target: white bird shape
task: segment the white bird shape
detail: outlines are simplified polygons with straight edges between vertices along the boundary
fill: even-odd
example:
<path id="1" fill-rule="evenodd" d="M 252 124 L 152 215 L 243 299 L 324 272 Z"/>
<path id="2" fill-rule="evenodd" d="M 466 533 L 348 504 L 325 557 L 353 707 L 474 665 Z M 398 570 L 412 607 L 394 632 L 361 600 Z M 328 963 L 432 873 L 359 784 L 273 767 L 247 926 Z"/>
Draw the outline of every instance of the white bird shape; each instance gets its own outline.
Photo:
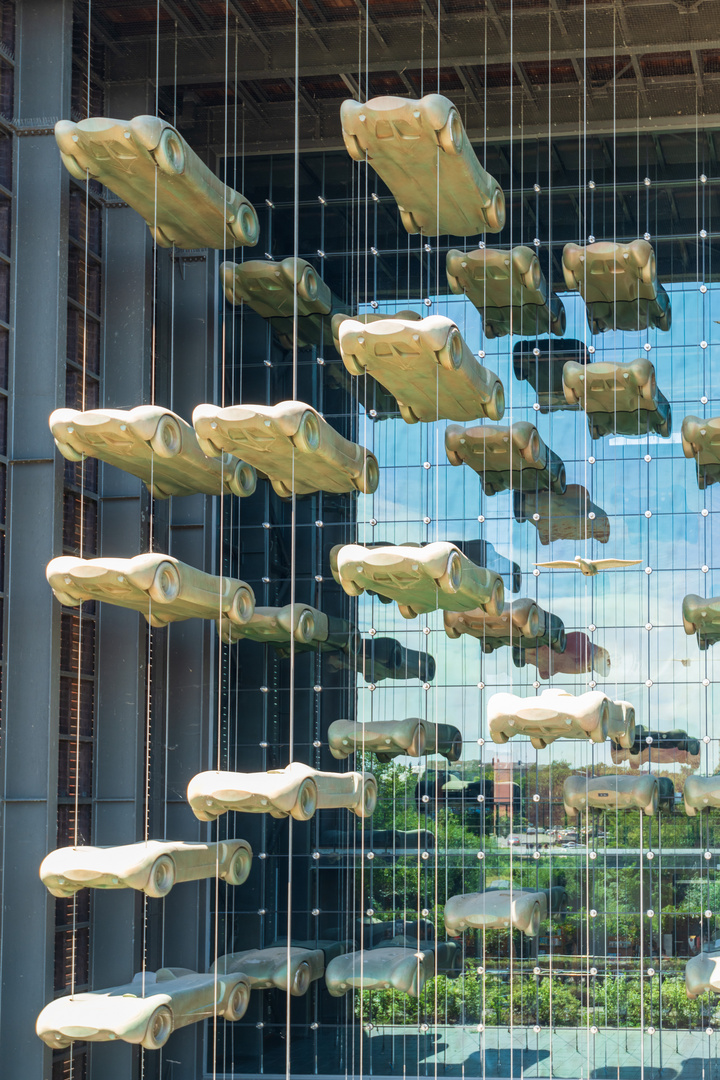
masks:
<path id="1" fill-rule="evenodd" d="M 535 563 L 534 566 L 551 568 L 579 570 L 585 576 L 590 577 L 607 570 L 620 569 L 630 566 L 640 564 L 642 560 L 628 560 L 608 558 L 592 560 L 576 555 L 574 560 L 557 560 Z"/>

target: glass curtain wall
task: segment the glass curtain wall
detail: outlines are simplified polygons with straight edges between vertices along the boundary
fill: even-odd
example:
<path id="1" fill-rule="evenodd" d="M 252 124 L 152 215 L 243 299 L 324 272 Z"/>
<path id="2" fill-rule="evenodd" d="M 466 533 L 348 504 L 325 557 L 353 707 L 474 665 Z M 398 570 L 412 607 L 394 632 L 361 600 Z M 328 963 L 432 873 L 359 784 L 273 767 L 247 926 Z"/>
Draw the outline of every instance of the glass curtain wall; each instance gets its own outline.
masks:
<path id="1" fill-rule="evenodd" d="M 299 255 L 311 263 L 350 313 L 441 315 L 455 321 L 470 349 L 503 381 L 507 409 L 498 426 L 529 422 L 566 467 L 567 493 L 548 495 L 512 476 L 506 489 L 489 494 L 488 476 L 450 460 L 445 448 L 446 422 L 406 424 L 391 396 L 368 376 L 351 377 L 333 345 L 331 326 L 299 331 L 297 396 L 378 456 L 381 481 L 374 496 L 298 498 L 294 522 L 290 504 L 269 493 L 234 507 L 223 532 L 225 566 L 251 582 L 260 604 L 288 604 L 293 563 L 296 597 L 346 621 L 355 634 L 345 650 L 297 653 L 292 680 L 289 659 L 270 645 L 242 642 L 227 652 L 221 695 L 221 767 L 265 769 L 288 762 L 288 704 L 294 682 L 294 759 L 331 771 L 364 767 L 378 778 L 379 805 L 365 826 L 346 812 L 323 811 L 307 824 L 227 815 L 227 835 L 247 835 L 257 855 L 249 882 L 217 905 L 222 952 L 271 945 L 291 937 L 298 943 L 353 942 L 364 954 L 397 938 L 440 954 L 447 898 L 478 891 L 543 894 L 547 904 L 536 936 L 515 928 L 464 931 L 454 974 L 428 979 L 418 999 L 391 987 L 332 998 L 321 979 L 293 1003 L 289 1030 L 284 993 L 268 990 L 254 997 L 245 1019 L 209 1040 L 207 1066 L 229 1074 L 284 1074 L 288 1032 L 293 1073 L 531 1076 L 699 1076 L 716 1067 L 718 1008 L 715 996 L 687 997 L 684 972 L 688 960 L 720 942 L 719 818 L 713 810 L 688 817 L 682 795 L 688 778 L 719 772 L 715 654 L 683 620 L 683 598 L 720 596 L 716 489 L 683 452 L 682 419 L 719 415 L 720 301 L 714 279 L 716 187 L 708 178 L 716 150 L 713 133 L 689 131 L 667 135 L 493 145 L 478 152 L 507 195 L 509 223 L 500 237 L 485 236 L 488 248 L 530 245 L 566 311 L 565 336 L 492 336 L 492 316 L 448 289 L 445 266 L 450 239 L 407 236 L 392 197 L 374 172 L 341 153 L 301 154 L 298 205 Z M 441 610 L 408 620 L 378 596 L 347 597 L 331 577 L 330 552 L 335 544 L 425 544 L 452 540 L 473 560 L 502 574 L 507 599 L 538 604 L 554 632 L 540 648 L 451 632 Z M 564 245 L 645 239 L 652 244 L 673 312 L 670 329 L 593 332 L 583 300 L 562 279 Z M 499 692 L 531 698 L 549 688 L 580 695 L 596 689 L 635 708 L 635 738 L 629 744 L 562 738 L 536 748 L 524 734 L 493 742 L 487 704 Z M 282 327 L 222 301 L 224 400 L 271 404 L 292 397 L 292 345 Z M 372 753 L 339 764 L 327 751 L 327 729 L 334 720 L 399 720 L 411 717 L 457 726 L 464 742 L 459 761 L 435 755 L 381 761 Z M 654 423 L 642 412 L 589 415 L 562 394 L 563 364 L 650 361 L 669 409 Z M 241 187 L 260 212 L 265 260 L 293 254 L 293 158 L 246 158 Z M 659 813 L 645 815 L 641 806 L 568 814 L 563 786 L 570 775 L 587 780 L 614 774 L 658 779 Z M 578 557 L 634 561 L 596 576 L 535 564 Z M 287 920 L 288 861 L 292 864 L 291 919 Z"/>

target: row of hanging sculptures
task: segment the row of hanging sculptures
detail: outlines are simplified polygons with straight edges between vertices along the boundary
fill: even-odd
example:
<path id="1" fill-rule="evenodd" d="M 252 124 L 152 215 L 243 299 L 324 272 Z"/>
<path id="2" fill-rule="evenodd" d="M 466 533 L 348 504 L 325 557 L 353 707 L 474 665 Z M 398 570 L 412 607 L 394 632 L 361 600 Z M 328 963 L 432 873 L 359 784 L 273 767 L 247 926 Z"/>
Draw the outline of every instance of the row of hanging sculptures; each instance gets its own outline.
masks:
<path id="1" fill-rule="evenodd" d="M 55 130 L 64 163 L 73 176 L 83 180 L 91 177 L 106 185 L 143 216 L 160 246 L 228 248 L 256 244 L 260 234 L 257 214 L 246 198 L 214 177 L 173 126 L 155 116 L 139 116 L 127 121 L 91 117 L 78 123 L 59 121 Z M 467 137 L 457 109 L 448 99 L 434 93 L 419 100 L 380 96 L 365 103 L 345 101 L 341 108 L 342 134 L 351 158 L 370 163 L 395 196 L 407 232 L 464 236 L 501 231 L 505 222 L 505 199 L 499 184 L 483 169 Z M 601 243 L 565 246 L 562 269 L 567 289 L 581 292 L 588 308 L 588 320 L 593 333 L 609 329 L 670 329 L 671 310 L 668 295 L 657 281 L 654 252 L 646 239 L 627 244 Z M 487 250 L 470 253 L 450 251 L 447 258 L 448 279 L 453 292 L 466 292 L 484 315 L 488 337 L 511 333 L 565 333 L 563 304 L 549 291 L 534 250 L 520 246 L 510 252 Z M 294 267 L 292 287 L 313 313 L 332 314 L 330 290 L 320 289 Z M 252 270 L 241 267 L 226 271 L 234 295 L 237 278 L 252 277 Z"/>
<path id="2" fill-rule="evenodd" d="M 197 406 L 192 427 L 167 409 L 57 411 L 50 422 L 60 452 L 75 461 L 89 454 L 141 477 L 157 498 L 193 493 L 250 495 L 264 476 L 282 498 L 317 491 L 374 493 L 379 481 L 378 461 L 365 448 L 343 438 L 309 404 L 286 401 L 274 406 Z M 388 947 L 355 954 L 352 942 L 326 943 L 326 949 L 288 943 L 221 957 L 207 974 L 172 968 L 139 975 L 133 983 L 53 1001 L 38 1017 L 37 1033 L 53 1047 L 67 1046 L 79 1032 L 90 1041 L 121 1039 L 157 1049 L 175 1028 L 215 1015 L 238 1020 L 247 1008 L 251 989 L 275 986 L 300 994 L 325 973 L 329 993 L 393 986 L 415 996 L 436 971 L 457 971 L 458 947 L 447 941 L 422 949 L 404 934 Z M 393 396 L 406 422 L 501 420 L 506 396 L 500 379 L 478 362 L 451 319 L 407 313 L 353 318 L 305 261 L 223 264 L 221 277 L 229 300 L 244 299 L 286 335 L 330 336 L 351 376 L 371 375 Z M 258 216 L 245 198 L 216 179 L 172 127 L 155 117 L 139 117 L 132 121 L 92 120 L 56 126 L 64 163 L 77 179 L 98 178 L 143 215 L 161 246 L 226 248 L 258 242 Z M 392 190 L 408 232 L 464 234 L 501 230 L 505 216 L 504 193 L 477 161 L 452 103 L 434 94 L 418 102 L 387 98 L 342 106 L 343 134 L 352 157 L 370 161 Z M 560 620 L 528 599 L 505 606 L 502 576 L 447 541 L 424 546 L 344 545 L 330 552 L 331 572 L 351 596 L 367 589 L 397 604 L 405 617 L 443 608 L 447 635 L 480 637 L 486 652 L 510 642 L 520 661 L 543 649 L 562 655 L 569 641 Z M 129 560 L 60 558 L 48 565 L 48 578 L 59 600 L 72 606 L 94 598 L 142 612 L 154 626 L 193 616 L 216 620 L 228 642 L 242 638 L 349 652 L 353 629 L 309 606 L 256 610 L 253 590 L 243 581 L 205 574 L 166 555 L 148 554 Z M 249 875 L 252 852 L 244 840 L 209 844 L 153 841 L 114 849 L 68 848 L 49 854 L 40 873 L 55 895 L 70 895 L 82 886 L 140 889 L 152 896 L 165 896 L 176 881 L 216 877 L 240 885 Z M 363 819 L 374 811 L 378 787 L 370 772 L 325 773 L 295 762 L 264 774 L 202 772 L 188 784 L 188 801 L 199 820 L 211 821 L 230 809 L 307 820 L 324 807 L 346 807 Z M 543 443 L 534 425 L 522 423 L 509 427 L 447 428 L 446 449 L 451 464 L 467 463 L 479 474 L 486 494 L 514 488 L 516 518 L 540 521 L 542 496 L 570 500 L 576 515 L 593 517 L 601 543 L 610 538 L 607 517 L 589 510 L 587 492 L 567 488 L 564 463 Z M 482 314 L 486 335 L 565 333 L 564 305 L 549 289 L 532 248 L 497 251 L 484 247 L 470 253 L 449 251 L 446 264 L 450 289 L 467 295 Z M 563 254 L 565 285 L 584 296 L 591 330 L 670 328 L 670 301 L 656 277 L 654 251 L 645 240 L 626 244 L 567 245 Z M 593 439 L 611 432 L 670 436 L 670 409 L 647 358 L 624 364 L 579 362 L 569 356 L 540 407 L 584 408 Z M 596 691 L 582 696 L 549 690 L 536 699 L 494 694 L 487 703 L 490 734 L 497 743 L 523 732 L 539 750 L 558 738 L 611 739 L 613 754 L 633 755 L 640 737 L 632 706 Z M 327 733 L 331 751 L 339 761 L 371 746 L 379 759 L 436 752 L 457 761 L 463 741 L 457 728 L 412 720 L 365 725 L 336 720 Z M 542 919 L 565 910 L 564 890 L 499 890 L 449 897 L 444 922 L 451 937 L 469 929 L 515 926 L 536 936 Z M 659 782 L 645 776 L 569 777 L 563 792 L 570 816 L 593 806 L 637 807 L 651 815 L 659 809 Z M 700 486 L 719 478 L 712 422 L 689 416 L 683 424 L 683 448 L 697 460 Z M 720 637 L 720 602 L 690 596 L 683 605 L 684 627 L 706 645 Z M 716 777 L 686 788 L 686 812 L 720 804 Z M 588 575 L 627 564 L 625 560 L 581 560 L 572 565 Z M 541 381 L 529 358 L 517 353 L 525 379 Z M 538 523 L 539 537 L 558 538 Z M 688 977 L 688 994 L 699 986 Z"/>

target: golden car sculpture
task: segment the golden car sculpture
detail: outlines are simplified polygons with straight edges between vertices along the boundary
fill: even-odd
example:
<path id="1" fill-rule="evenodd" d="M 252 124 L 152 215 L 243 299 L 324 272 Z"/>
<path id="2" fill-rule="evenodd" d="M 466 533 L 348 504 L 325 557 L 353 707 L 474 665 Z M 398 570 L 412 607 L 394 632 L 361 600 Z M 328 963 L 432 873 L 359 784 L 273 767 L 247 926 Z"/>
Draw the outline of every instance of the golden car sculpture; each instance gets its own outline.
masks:
<path id="1" fill-rule="evenodd" d="M 81 461 L 85 455 L 107 463 L 140 478 L 155 498 L 164 499 L 177 495 L 231 493 L 241 497 L 253 494 L 257 484 L 257 474 L 252 466 L 228 454 L 219 459 L 209 457 L 201 450 L 194 428 L 171 410 L 159 406 L 147 405 L 126 410 L 102 409 L 81 411 L 67 408 L 55 410 L 49 418 L 49 425 L 59 451 L 68 461 Z"/>
<path id="2" fill-rule="evenodd" d="M 500 185 L 481 165 L 466 134 L 459 112 L 450 100 L 440 94 L 429 94 L 418 100 L 391 96 L 377 97 L 364 102 L 345 100 L 341 107 L 342 134 L 348 152 L 354 160 L 369 163 L 389 188 L 397 202 L 404 228 L 412 234 L 469 236 L 486 232 L 500 233 L 505 223 L 505 199 Z"/>
<path id="3" fill-rule="evenodd" d="M 580 292 L 586 304 L 588 324 L 594 335 L 608 330 L 639 331 L 655 328 L 668 332 L 671 324 L 671 308 L 669 296 L 662 285 L 657 281 L 655 253 L 650 243 L 642 238 L 628 243 L 597 241 L 584 246 L 570 243 L 565 246 L 562 257 L 563 273 L 568 290 Z"/>
<path id="4" fill-rule="evenodd" d="M 490 339 L 507 335 L 538 336 L 544 334 L 564 335 L 566 325 L 566 315 L 563 303 L 555 293 L 550 293 L 537 256 L 531 247 L 518 246 L 508 250 L 477 248 L 464 252 L 452 248 L 446 255 L 446 272 L 448 284 L 452 293 L 466 296 L 480 313 L 485 337 Z"/>
<path id="5" fill-rule="evenodd" d="M 459 466 L 465 463 L 479 475 L 482 487 L 487 496 L 509 489 L 535 491 L 548 490 L 561 495 L 566 491 L 566 472 L 564 463 L 542 440 L 535 426 L 525 421 L 518 421 L 507 427 L 482 425 L 466 428 L 452 424 L 445 429 L 445 450 L 451 465 Z"/>
<path id="6" fill-rule="evenodd" d="M 208 456 L 217 457 L 226 452 L 241 456 L 267 478 L 278 495 L 288 499 L 294 491 L 299 495 L 322 491 L 339 493 L 355 491 L 371 494 L 376 490 L 379 478 L 378 460 L 366 448 L 344 438 L 311 406 L 299 401 L 285 401 L 273 406 L 246 404 L 223 408 L 209 404 L 198 405 L 193 412 L 193 422 L 201 448 Z"/>
<path id="7" fill-rule="evenodd" d="M 346 318 L 350 310 L 329 288 L 311 264 L 304 259 L 288 257 L 280 261 L 260 260 L 247 260 L 241 263 L 229 261 L 222 263 L 220 269 L 221 282 L 227 301 L 235 307 L 245 302 L 258 314 L 269 322 L 285 348 L 292 348 L 294 332 L 294 317 L 297 313 L 297 342 L 299 347 L 314 345 L 333 344 L 333 318 Z"/>
<path id="8" fill-rule="evenodd" d="M 567 403 L 585 410 L 591 438 L 596 439 L 608 434 L 639 436 L 656 433 L 665 438 L 671 435 L 671 411 L 669 403 L 657 385 L 654 365 L 643 357 L 628 363 L 599 361 L 587 366 L 569 360 L 563 368 L 563 389 Z"/>
<path id="9" fill-rule="evenodd" d="M 338 338 L 343 363 L 352 375 L 361 376 L 367 372 L 390 391 L 396 399 L 403 419 L 408 423 L 433 422 L 439 419 L 470 421 L 483 416 L 497 421 L 503 417 L 505 405 L 504 387 L 497 375 L 482 365 L 466 344 L 456 324 L 446 316 L 434 315 L 419 321 L 389 318 L 367 324 L 347 318 L 339 325 Z"/>
<path id="10" fill-rule="evenodd" d="M 128 121 L 93 116 L 78 122 L 60 120 L 55 126 L 55 136 L 65 167 L 79 181 L 96 180 L 110 189 L 143 217 L 159 246 L 189 249 L 221 249 L 256 245 L 259 235 L 259 222 L 253 206 L 244 196 L 223 183 L 202 161 L 173 126 L 156 116 L 140 115 Z"/>

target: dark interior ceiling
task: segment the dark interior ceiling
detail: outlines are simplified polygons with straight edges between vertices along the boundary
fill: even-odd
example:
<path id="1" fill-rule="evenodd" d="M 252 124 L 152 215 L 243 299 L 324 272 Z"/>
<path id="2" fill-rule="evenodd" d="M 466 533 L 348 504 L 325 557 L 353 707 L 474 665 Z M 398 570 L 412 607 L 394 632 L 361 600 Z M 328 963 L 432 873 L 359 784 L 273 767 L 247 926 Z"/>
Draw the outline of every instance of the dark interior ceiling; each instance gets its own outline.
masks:
<path id="1" fill-rule="evenodd" d="M 297 0 L 270 0 L 164 0 L 142 3 L 137 0 L 107 0 L 92 5 L 92 35 L 104 53 L 104 80 L 123 84 L 158 82 L 161 112 L 174 116 L 187 139 L 224 153 L 228 129 L 242 131 L 246 155 L 293 148 L 297 17 L 300 148 L 316 150 L 342 147 L 338 108 L 344 98 L 361 94 L 416 96 L 439 89 L 459 106 L 472 139 L 504 142 L 523 136 L 541 137 L 645 131 L 666 132 L 694 129 L 696 113 L 702 129 L 720 128 L 720 0 L 434 0 Z M 77 18 L 87 18 L 87 4 L 77 4 Z"/>

